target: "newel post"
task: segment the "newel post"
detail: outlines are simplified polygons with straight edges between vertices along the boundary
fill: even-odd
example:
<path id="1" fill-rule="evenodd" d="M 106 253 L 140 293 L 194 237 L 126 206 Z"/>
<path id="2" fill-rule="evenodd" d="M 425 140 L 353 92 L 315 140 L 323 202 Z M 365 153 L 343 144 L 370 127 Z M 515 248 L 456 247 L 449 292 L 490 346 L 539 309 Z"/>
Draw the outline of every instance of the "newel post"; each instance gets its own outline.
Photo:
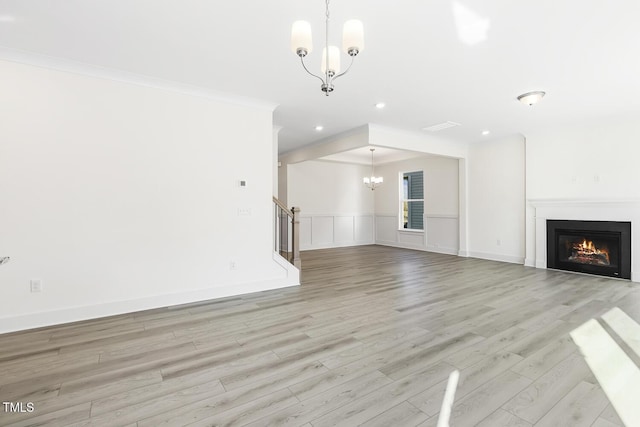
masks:
<path id="1" fill-rule="evenodd" d="M 299 216 L 301 209 L 297 207 L 291 207 L 292 217 L 292 253 L 293 259 L 292 263 L 296 268 L 301 269 L 300 249 L 299 240 L 299 229 L 300 225 Z"/>

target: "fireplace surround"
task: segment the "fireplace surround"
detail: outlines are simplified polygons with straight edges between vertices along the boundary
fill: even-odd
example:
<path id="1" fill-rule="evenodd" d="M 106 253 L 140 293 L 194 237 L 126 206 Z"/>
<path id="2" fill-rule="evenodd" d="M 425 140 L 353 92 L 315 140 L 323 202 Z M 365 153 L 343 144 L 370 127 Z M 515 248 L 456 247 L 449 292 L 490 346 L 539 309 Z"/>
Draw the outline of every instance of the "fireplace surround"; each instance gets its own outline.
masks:
<path id="1" fill-rule="evenodd" d="M 631 223 L 619 221 L 597 221 L 555 220 L 547 219 L 547 267 L 551 268 L 627 279 L 631 279 Z"/>

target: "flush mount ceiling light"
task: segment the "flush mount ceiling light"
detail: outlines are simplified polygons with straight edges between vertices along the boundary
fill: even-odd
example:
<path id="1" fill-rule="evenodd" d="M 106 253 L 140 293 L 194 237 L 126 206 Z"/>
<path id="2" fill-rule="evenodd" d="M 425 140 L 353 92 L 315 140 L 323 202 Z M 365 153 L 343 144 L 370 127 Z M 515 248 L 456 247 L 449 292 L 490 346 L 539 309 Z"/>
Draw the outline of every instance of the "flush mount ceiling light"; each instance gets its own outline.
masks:
<path id="1" fill-rule="evenodd" d="M 317 125 L 316 127 L 315 125 L 315 130 L 318 131 L 322 131 L 324 129 L 322 125 Z"/>
<path id="2" fill-rule="evenodd" d="M 364 49 L 363 23 L 358 20 L 350 20 L 345 22 L 343 30 L 343 51 L 351 57 L 351 62 L 348 68 L 344 72 L 340 73 L 340 52 L 338 46 L 329 46 L 329 22 L 330 18 L 329 7 L 329 0 L 326 0 L 325 33 L 325 46 L 322 54 L 321 71 L 323 76 L 317 75 L 309 71 L 303 59 L 312 51 L 312 42 L 311 27 L 308 21 L 297 21 L 293 23 L 291 35 L 291 49 L 301 58 L 301 63 L 306 72 L 322 81 L 321 89 L 327 97 L 334 89 L 333 81 L 347 73 L 353 64 L 355 56 Z"/>
<path id="3" fill-rule="evenodd" d="M 533 91 L 531 92 L 525 93 L 517 97 L 518 100 L 524 104 L 527 105 L 531 106 L 537 103 L 544 97 L 546 93 L 543 91 Z"/>
<path id="4" fill-rule="evenodd" d="M 383 102 L 379 102 L 375 104 L 375 106 L 377 109 L 381 109 L 385 108 L 386 104 Z"/>
<path id="5" fill-rule="evenodd" d="M 488 130 L 483 130 L 482 133 L 483 136 L 486 136 L 490 134 L 490 131 Z"/>
<path id="6" fill-rule="evenodd" d="M 378 186 L 383 183 L 383 177 L 375 177 L 374 174 L 374 165 L 373 154 L 375 150 L 375 148 L 370 148 L 371 154 L 371 175 L 368 177 L 364 177 L 363 180 L 364 184 L 373 191 Z"/>

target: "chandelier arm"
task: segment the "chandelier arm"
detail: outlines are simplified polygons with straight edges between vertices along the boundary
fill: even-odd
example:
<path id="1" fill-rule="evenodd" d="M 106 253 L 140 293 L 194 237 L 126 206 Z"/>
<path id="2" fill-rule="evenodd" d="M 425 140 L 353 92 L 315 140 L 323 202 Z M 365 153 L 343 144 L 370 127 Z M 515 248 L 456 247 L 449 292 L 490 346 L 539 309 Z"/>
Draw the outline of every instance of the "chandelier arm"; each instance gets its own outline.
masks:
<path id="1" fill-rule="evenodd" d="M 340 77 L 346 74 L 351 68 L 354 62 L 355 58 L 355 56 L 351 56 L 351 62 L 345 71 L 333 77 L 332 80 L 335 80 Z"/>
<path id="2" fill-rule="evenodd" d="M 304 58 L 302 57 L 300 57 L 301 61 L 301 63 L 305 71 L 312 76 L 317 78 L 324 84 L 325 82 L 321 77 L 309 71 L 304 62 Z"/>

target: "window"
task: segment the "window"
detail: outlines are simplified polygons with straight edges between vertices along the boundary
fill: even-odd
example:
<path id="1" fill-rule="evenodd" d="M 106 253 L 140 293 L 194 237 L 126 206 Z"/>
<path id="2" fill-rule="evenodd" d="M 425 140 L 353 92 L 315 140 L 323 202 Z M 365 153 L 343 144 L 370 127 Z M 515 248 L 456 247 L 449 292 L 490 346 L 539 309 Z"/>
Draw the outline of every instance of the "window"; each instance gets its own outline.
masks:
<path id="1" fill-rule="evenodd" d="M 417 230 L 423 230 L 424 198 L 423 171 L 401 173 L 402 181 L 400 208 L 400 224 L 402 229 Z"/>

